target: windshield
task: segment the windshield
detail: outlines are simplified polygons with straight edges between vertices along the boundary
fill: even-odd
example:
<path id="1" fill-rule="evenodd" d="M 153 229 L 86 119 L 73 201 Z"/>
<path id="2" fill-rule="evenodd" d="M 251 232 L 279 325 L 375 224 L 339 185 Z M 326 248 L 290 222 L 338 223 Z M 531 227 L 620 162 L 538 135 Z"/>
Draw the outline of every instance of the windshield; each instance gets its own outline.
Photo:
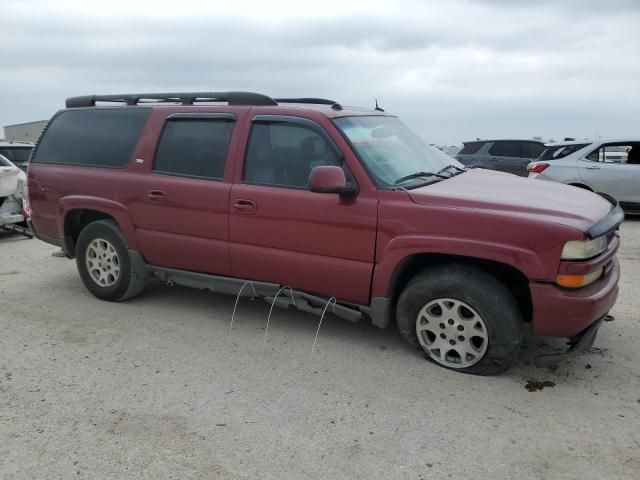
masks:
<path id="1" fill-rule="evenodd" d="M 0 147 L 0 155 L 4 156 L 15 163 L 26 163 L 29 159 L 32 147 Z"/>
<path id="2" fill-rule="evenodd" d="M 435 148 L 424 143 L 416 136 L 395 117 L 381 116 L 356 116 L 337 118 L 335 122 L 351 143 L 357 154 L 368 170 L 375 178 L 381 187 L 405 186 L 410 183 L 419 181 L 423 183 L 430 174 L 437 174 L 450 166 L 454 166 L 461 170 L 465 167 L 452 157 Z M 429 178 L 429 181 L 437 181 L 442 175 Z M 422 173 L 417 179 L 415 174 Z"/>

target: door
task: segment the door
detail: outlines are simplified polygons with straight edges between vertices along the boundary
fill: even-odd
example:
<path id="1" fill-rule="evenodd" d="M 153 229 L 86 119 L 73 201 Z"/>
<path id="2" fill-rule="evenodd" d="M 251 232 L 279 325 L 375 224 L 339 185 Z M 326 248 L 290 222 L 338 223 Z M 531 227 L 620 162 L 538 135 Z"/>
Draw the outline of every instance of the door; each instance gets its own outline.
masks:
<path id="1" fill-rule="evenodd" d="M 624 207 L 635 209 L 640 207 L 640 165 L 634 164 L 611 162 L 604 161 L 606 157 L 599 149 L 590 154 L 577 162 L 580 175 L 585 182 L 593 187 L 596 191 L 600 191 L 608 194 L 612 196 L 622 203 Z"/>
<path id="2" fill-rule="evenodd" d="M 143 255 L 149 263 L 160 266 L 223 275 L 231 274 L 228 249 L 228 202 L 230 183 L 224 181 L 228 153 L 235 122 L 233 114 L 217 113 L 213 114 L 173 114 L 167 118 L 158 142 L 152 165 L 145 168 L 145 172 L 130 176 L 130 184 L 124 187 L 123 195 L 127 195 L 127 190 L 133 192 L 129 207 Z"/>
<path id="3" fill-rule="evenodd" d="M 521 142 L 515 141 L 496 141 L 490 148 L 488 154 L 488 160 L 486 163 L 487 168 L 501 171 L 518 175 L 524 175 L 522 165 L 522 157 Z"/>
<path id="4" fill-rule="evenodd" d="M 235 277 L 273 282 L 324 297 L 335 296 L 340 300 L 363 304 L 369 304 L 369 293 L 374 260 L 375 237 L 377 220 L 377 192 L 361 193 L 355 197 L 345 198 L 337 194 L 313 193 L 308 190 L 308 180 L 312 167 L 324 165 L 342 165 L 348 178 L 356 182 L 342 159 L 342 155 L 327 133 L 316 123 L 302 118 L 273 116 L 257 116 L 252 123 L 241 180 L 232 187 L 229 220 L 232 270 Z"/>

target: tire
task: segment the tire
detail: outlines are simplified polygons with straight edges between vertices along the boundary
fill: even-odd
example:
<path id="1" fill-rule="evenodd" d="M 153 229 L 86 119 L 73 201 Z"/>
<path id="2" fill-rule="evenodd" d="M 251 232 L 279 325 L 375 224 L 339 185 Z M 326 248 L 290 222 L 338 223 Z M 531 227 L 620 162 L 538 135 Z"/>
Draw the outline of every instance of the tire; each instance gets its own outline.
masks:
<path id="1" fill-rule="evenodd" d="M 461 264 L 434 266 L 416 275 L 406 286 L 399 298 L 396 313 L 397 322 L 400 333 L 408 342 L 421 348 L 428 360 L 450 369 L 476 375 L 491 375 L 503 372 L 517 360 L 522 342 L 524 330 L 522 314 L 516 300 L 505 286 L 493 276 L 478 268 Z"/>
<path id="2" fill-rule="evenodd" d="M 103 300 L 112 301 L 123 301 L 140 293 L 144 288 L 146 281 L 147 273 L 145 264 L 137 258 L 130 256 L 126 240 L 115 222 L 110 220 L 99 220 L 88 224 L 82 230 L 76 243 L 76 262 L 79 274 L 86 288 L 95 296 Z"/>

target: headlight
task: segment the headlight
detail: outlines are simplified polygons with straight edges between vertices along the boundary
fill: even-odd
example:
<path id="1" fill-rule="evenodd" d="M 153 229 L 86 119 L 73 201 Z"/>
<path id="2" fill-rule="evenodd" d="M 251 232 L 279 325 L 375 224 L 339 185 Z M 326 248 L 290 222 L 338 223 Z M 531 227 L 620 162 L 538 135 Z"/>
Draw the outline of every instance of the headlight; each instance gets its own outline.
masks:
<path id="1" fill-rule="evenodd" d="M 563 249 L 561 257 L 564 260 L 586 260 L 598 256 L 607 249 L 607 239 L 605 235 L 592 240 L 576 241 L 570 241 L 566 243 Z"/>

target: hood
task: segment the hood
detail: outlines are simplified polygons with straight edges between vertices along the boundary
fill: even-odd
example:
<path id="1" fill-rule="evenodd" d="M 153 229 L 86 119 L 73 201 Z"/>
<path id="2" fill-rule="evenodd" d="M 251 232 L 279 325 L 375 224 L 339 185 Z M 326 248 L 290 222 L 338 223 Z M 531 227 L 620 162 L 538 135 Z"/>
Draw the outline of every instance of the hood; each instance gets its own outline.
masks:
<path id="1" fill-rule="evenodd" d="M 418 204 L 456 208 L 465 208 L 526 217 L 543 221 L 549 221 L 570 226 L 584 232 L 611 212 L 613 205 L 600 196 L 584 189 L 547 181 L 525 178 L 505 173 L 479 169 L 473 169 L 450 179 L 408 191 L 412 201 Z"/>

